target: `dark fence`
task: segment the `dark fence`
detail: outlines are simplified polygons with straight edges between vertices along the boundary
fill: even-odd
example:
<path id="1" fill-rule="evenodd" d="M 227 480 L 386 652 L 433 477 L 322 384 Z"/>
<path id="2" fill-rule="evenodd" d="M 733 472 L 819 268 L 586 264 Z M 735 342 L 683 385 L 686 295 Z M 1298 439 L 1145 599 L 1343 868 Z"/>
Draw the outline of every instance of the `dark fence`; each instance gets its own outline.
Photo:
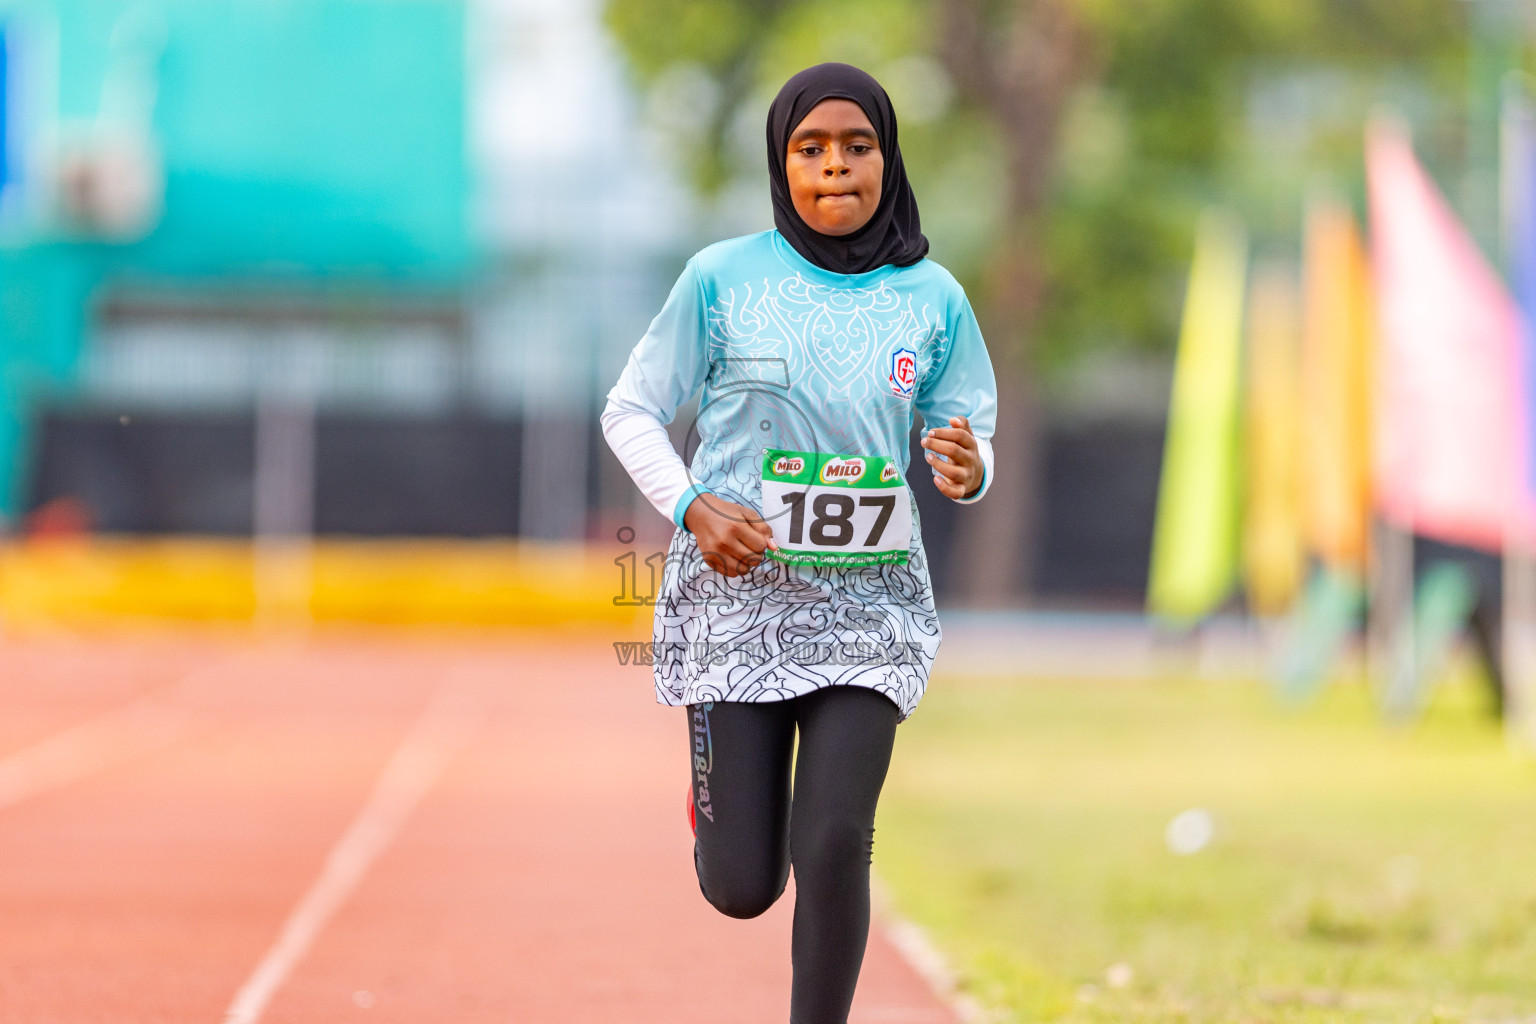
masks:
<path id="1" fill-rule="evenodd" d="M 367 536 L 489 536 L 517 534 L 522 427 L 519 421 L 485 417 L 389 417 L 322 414 L 316 418 L 314 516 L 316 533 Z M 134 415 L 125 421 L 117 416 L 71 413 L 47 416 L 35 455 L 28 505 L 34 507 L 64 496 L 85 505 L 93 528 L 107 532 L 239 535 L 252 532 L 255 417 L 235 414 Z"/>
<path id="2" fill-rule="evenodd" d="M 315 529 L 321 535 L 482 537 L 518 534 L 524 427 L 518 419 L 471 414 L 412 417 L 321 413 L 315 423 Z M 251 533 L 254 424 L 251 414 L 158 414 L 130 416 L 62 410 L 44 418 L 35 450 L 27 506 L 34 508 L 63 497 L 85 506 L 93 528 L 107 532 L 239 535 Z M 1051 427 L 1046 435 L 1044 521 L 1037 562 L 1037 592 L 1044 598 L 1138 604 L 1144 595 L 1162 440 L 1162 425 L 1131 422 Z M 953 594 L 959 582 L 952 538 L 965 509 L 943 499 L 931 485 L 914 440 L 911 472 L 938 595 Z M 587 431 L 586 490 L 590 509 L 626 501 L 628 487 L 597 431 L 595 417 L 563 424 L 561 431 Z M 574 534 L 594 536 L 599 515 Z"/>

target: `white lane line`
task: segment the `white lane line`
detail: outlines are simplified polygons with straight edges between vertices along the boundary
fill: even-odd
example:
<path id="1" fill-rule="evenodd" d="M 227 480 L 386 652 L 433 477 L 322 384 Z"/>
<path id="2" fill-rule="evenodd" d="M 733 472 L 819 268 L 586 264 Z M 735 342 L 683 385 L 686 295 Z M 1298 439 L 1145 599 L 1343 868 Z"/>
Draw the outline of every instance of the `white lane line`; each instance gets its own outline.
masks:
<path id="1" fill-rule="evenodd" d="M 112 764 L 167 745 L 184 736 L 193 725 L 191 712 L 168 701 L 179 686 L 173 686 L 103 713 L 0 760 L 0 809 L 87 776 Z"/>
<path id="2" fill-rule="evenodd" d="M 871 877 L 871 891 L 875 910 L 882 923 L 884 935 L 899 955 L 927 984 L 932 992 L 949 1007 L 963 1024 L 988 1024 L 997 1018 L 975 999 L 961 990 L 958 975 L 942 952 L 934 945 L 923 928 L 897 914 L 889 891 L 878 878 Z"/>
<path id="3" fill-rule="evenodd" d="M 72 726 L 0 760 L 0 810 L 100 771 L 112 765 L 169 745 L 193 731 L 200 724 L 198 715 L 183 702 L 203 684 L 221 685 L 231 672 L 252 664 L 253 654 L 243 653 L 226 657 L 191 671 L 177 682 Z"/>
<path id="4" fill-rule="evenodd" d="M 254 1024 L 332 916 L 342 906 L 381 853 L 387 848 L 414 808 L 435 783 L 453 755 L 466 741 L 475 717 L 474 705 L 462 691 L 445 686 L 418 718 L 378 780 L 370 798 L 327 857 L 322 872 L 290 914 L 277 939 L 232 1001 L 224 1019 L 225 1024 Z"/>

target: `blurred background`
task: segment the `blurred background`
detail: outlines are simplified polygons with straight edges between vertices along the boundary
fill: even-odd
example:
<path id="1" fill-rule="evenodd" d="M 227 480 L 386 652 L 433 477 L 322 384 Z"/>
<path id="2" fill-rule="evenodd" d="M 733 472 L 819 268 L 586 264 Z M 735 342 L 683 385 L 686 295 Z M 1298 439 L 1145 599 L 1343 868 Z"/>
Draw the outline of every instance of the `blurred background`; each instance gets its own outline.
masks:
<path id="1" fill-rule="evenodd" d="M 700 998 L 692 973 L 639 982 L 611 920 L 652 922 L 650 905 L 616 914 L 586 883 L 597 876 L 646 896 L 692 891 L 670 776 L 673 721 L 652 710 L 645 644 L 670 524 L 640 497 L 597 430 L 602 400 L 690 254 L 715 240 L 771 227 L 763 146 L 764 111 L 786 76 L 824 59 L 863 65 L 890 90 L 931 251 L 968 289 L 1000 378 L 997 477 L 986 502 L 962 509 L 914 480 L 946 635 L 932 689 L 903 733 L 881 808 L 879 868 L 896 911 L 927 929 L 956 968 L 946 990 L 1002 1021 L 1516 1022 L 1536 1013 L 1536 788 L 1536 165 L 1535 2 L 1506 0 L 3 0 L 0 4 L 0 705 L 0 901 L 26 963 L 0 978 L 0 1003 L 66 1018 L 157 1012 L 142 991 L 93 988 L 101 964 L 163 982 L 167 1020 L 192 1012 L 187 980 L 225 982 L 139 937 L 206 935 L 205 911 L 266 941 L 427 693 L 477 680 L 489 723 L 461 831 L 434 817 L 423 902 L 358 919 L 414 965 L 367 982 L 371 951 L 314 991 L 316 1020 L 409 992 L 433 1021 L 470 991 L 496 1020 L 535 1018 L 553 991 L 583 1008 Z M 117 949 L 87 962 L 65 927 L 121 915 Z M 582 867 L 563 844 L 584 829 L 641 877 Z M 582 984 L 549 984 L 534 951 L 599 970 Z M 315 629 L 329 623 L 493 627 L 479 630 Z M 289 874 L 251 871 L 250 850 L 278 850 Z M 479 932 L 418 925 L 469 907 Z M 171 893 L 140 917 L 122 893 Z M 199 944 L 255 960 L 246 939 Z M 417 976 L 420 962 L 484 972 Z M 270 882 L 262 907 L 231 899 Z"/>
<path id="2" fill-rule="evenodd" d="M 568 546 L 591 579 L 616 577 L 611 549 L 659 550 L 668 526 L 645 506 L 595 431 L 603 397 L 686 257 L 705 243 L 770 225 L 760 123 L 777 84 L 799 67 L 832 58 L 867 66 L 892 92 L 933 255 L 966 284 L 987 336 L 1004 392 L 995 500 L 962 511 L 917 486 L 940 599 L 949 606 L 1155 611 L 1178 632 L 1224 610 L 1289 615 L 1323 570 L 1367 590 L 1377 561 L 1372 521 L 1466 550 L 1461 587 L 1501 602 L 1503 535 L 1429 528 L 1390 501 L 1378 442 L 1394 343 L 1380 340 L 1383 218 L 1411 225 L 1420 208 L 1445 214 L 1498 321 L 1518 221 L 1529 12 L 1517 0 L 1037 2 L 702 0 L 404 0 L 386 7 L 361 0 L 55 0 L 6 6 L 0 272 L 0 513 L 15 539 L 7 588 L 13 617 L 47 607 L 153 608 L 238 618 L 264 606 L 346 618 L 321 595 L 329 566 L 363 539 L 394 539 L 398 566 L 420 551 L 475 567 L 482 588 L 540 586 L 496 569 Z M 1388 177 L 1367 183 L 1366 125 L 1373 119 L 1405 149 L 1430 198 L 1398 208 Z M 57 562 L 32 572 L 24 553 L 66 537 L 98 553 L 71 592 Z M 1519 348 L 1494 323 L 1486 346 Z M 1487 418 L 1514 445 L 1521 428 Z M 1449 337 L 1427 358 L 1461 350 Z"/>
<path id="3" fill-rule="evenodd" d="M 109 533 L 243 535 L 266 529 L 325 534 L 585 537 L 602 508 L 625 501 L 602 486 L 591 442 L 594 397 L 645 321 L 680 242 L 679 192 L 653 160 L 637 159 L 638 133 L 623 72 L 591 9 L 555 4 L 410 2 L 388 6 L 344 0 L 336 3 L 51 3 L 10 5 L 6 27 L 6 372 L 4 474 L 10 522 L 24 533 L 65 503 L 89 528 Z M 265 507 L 257 481 L 296 491 Z M 544 430 L 558 445 L 524 442 Z M 540 488 L 523 486 L 559 463 Z"/>

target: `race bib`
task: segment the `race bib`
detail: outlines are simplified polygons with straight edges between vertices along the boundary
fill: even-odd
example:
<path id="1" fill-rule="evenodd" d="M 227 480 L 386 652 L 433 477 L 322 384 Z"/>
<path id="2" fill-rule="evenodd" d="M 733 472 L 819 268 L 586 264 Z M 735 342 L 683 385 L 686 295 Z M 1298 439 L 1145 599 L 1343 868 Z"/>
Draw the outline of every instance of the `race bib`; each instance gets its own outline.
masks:
<path id="1" fill-rule="evenodd" d="M 875 456 L 844 456 L 768 449 L 764 452 L 762 472 L 762 514 L 771 527 L 778 550 L 766 554 L 784 563 L 839 567 L 852 567 L 907 562 L 911 537 L 911 511 L 906 486 L 894 458 Z"/>

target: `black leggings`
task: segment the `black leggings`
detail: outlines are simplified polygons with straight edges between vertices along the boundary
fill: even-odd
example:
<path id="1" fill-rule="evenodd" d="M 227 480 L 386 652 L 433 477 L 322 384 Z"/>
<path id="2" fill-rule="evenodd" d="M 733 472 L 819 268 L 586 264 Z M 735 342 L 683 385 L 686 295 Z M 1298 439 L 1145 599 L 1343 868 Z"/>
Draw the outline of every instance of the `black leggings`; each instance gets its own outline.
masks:
<path id="1" fill-rule="evenodd" d="M 897 705 L 876 691 L 858 686 L 831 687 L 789 700 L 761 703 L 721 702 L 688 706 L 696 824 L 695 863 L 703 895 L 715 907 L 731 917 L 752 918 L 764 912 L 783 893 L 792 863 L 798 888 L 793 922 L 791 1024 L 846 1024 L 866 945 L 870 913 L 869 876 L 876 806 L 889 763 L 898 719 Z M 797 726 L 800 738 L 791 791 L 791 763 Z"/>

